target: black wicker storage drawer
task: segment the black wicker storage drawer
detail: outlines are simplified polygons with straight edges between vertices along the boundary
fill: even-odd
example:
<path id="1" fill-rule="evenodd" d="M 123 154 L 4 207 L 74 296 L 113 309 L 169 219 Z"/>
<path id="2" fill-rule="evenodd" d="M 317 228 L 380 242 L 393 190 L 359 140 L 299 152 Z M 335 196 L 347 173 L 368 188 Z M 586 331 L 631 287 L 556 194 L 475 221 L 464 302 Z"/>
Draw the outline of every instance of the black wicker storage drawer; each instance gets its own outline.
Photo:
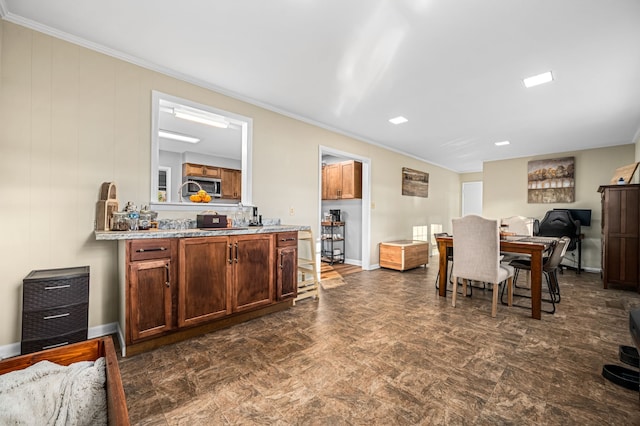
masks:
<path id="1" fill-rule="evenodd" d="M 21 353 L 25 354 L 61 346 L 64 346 L 68 344 L 75 343 L 87 340 L 87 329 L 85 329 L 72 332 L 72 333 L 47 338 L 32 340 L 23 340 L 21 343 Z"/>
<path id="2" fill-rule="evenodd" d="M 89 287 L 89 266 L 43 270 L 33 270 L 23 281 L 22 343 L 21 348 L 22 354 L 29 353 L 52 347 L 75 343 L 87 339 Z"/>
<path id="3" fill-rule="evenodd" d="M 41 270 L 32 271 L 23 281 L 23 311 L 32 310 L 38 310 L 67 305 L 88 302 L 89 285 L 89 266 L 84 267 Z"/>
<path id="4" fill-rule="evenodd" d="M 79 304 L 56 308 L 40 311 L 28 311 L 23 313 L 22 336 L 22 340 L 40 339 L 67 333 L 76 330 L 86 329 L 88 322 L 88 308 L 87 304 Z"/>

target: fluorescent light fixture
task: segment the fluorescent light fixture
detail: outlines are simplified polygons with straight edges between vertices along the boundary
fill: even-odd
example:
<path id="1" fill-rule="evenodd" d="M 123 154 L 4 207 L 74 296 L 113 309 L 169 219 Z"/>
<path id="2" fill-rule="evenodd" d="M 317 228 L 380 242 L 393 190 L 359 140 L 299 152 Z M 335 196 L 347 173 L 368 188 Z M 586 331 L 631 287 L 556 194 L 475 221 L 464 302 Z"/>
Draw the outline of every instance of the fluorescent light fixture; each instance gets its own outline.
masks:
<path id="1" fill-rule="evenodd" d="M 544 73 L 523 79 L 524 84 L 526 88 L 533 87 L 542 84 L 550 82 L 553 80 L 553 76 L 550 70 Z"/>
<path id="2" fill-rule="evenodd" d="M 212 114 L 208 114 L 203 111 L 198 113 L 186 110 L 174 108 L 173 114 L 177 118 L 183 119 L 198 123 L 220 128 L 228 128 L 230 123 L 218 117 Z"/>
<path id="3" fill-rule="evenodd" d="M 505 146 L 510 144 L 510 142 L 508 141 L 502 141 L 498 142 L 493 143 L 497 146 Z"/>
<path id="4" fill-rule="evenodd" d="M 179 141 L 191 143 L 198 143 L 201 139 L 194 137 L 178 133 L 166 131 L 167 130 L 159 130 L 158 134 L 159 136 L 160 137 L 174 140 Z"/>
<path id="5" fill-rule="evenodd" d="M 393 118 L 389 119 L 389 123 L 390 122 L 397 125 L 400 124 L 404 123 L 408 121 L 409 120 L 402 116 L 400 116 Z"/>

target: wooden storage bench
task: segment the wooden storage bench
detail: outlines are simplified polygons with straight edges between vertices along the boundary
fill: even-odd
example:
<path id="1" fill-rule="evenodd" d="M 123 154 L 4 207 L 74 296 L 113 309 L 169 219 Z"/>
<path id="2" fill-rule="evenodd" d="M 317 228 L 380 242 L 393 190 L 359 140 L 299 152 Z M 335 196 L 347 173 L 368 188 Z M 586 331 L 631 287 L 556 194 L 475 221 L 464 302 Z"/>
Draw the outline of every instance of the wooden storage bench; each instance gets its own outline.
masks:
<path id="1" fill-rule="evenodd" d="M 429 253 L 429 243 L 425 241 L 407 240 L 380 243 L 379 255 L 380 259 L 379 263 L 380 267 L 393 269 L 402 271 L 414 268 L 423 265 L 428 265 Z"/>

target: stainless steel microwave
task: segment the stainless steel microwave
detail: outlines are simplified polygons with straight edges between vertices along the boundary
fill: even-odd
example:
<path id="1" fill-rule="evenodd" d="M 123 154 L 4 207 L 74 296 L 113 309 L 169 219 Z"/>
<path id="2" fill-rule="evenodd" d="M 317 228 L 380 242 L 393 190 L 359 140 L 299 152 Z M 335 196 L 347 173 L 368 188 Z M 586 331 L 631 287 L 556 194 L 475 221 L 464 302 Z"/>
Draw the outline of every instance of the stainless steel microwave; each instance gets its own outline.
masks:
<path id="1" fill-rule="evenodd" d="M 201 189 L 205 190 L 211 197 L 217 198 L 221 198 L 221 180 L 216 178 L 190 177 L 184 177 L 183 180 L 184 185 L 182 191 L 182 196 L 185 197 L 195 194 Z"/>

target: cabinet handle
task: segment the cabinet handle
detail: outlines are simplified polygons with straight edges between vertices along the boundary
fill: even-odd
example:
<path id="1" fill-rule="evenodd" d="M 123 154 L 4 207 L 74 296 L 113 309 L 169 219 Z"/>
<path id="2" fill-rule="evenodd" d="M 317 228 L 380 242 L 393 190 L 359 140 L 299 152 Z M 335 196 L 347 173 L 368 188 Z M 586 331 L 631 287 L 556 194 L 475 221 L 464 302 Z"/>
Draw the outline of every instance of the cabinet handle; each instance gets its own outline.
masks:
<path id="1" fill-rule="evenodd" d="M 170 269 L 168 264 L 165 264 L 166 272 L 166 280 L 165 284 L 168 289 L 170 286 Z"/>
<path id="2" fill-rule="evenodd" d="M 46 290 L 55 290 L 59 289 L 68 288 L 71 286 L 69 285 L 59 285 L 57 286 L 53 286 L 43 288 Z"/>
<path id="3" fill-rule="evenodd" d="M 235 263 L 238 263 L 238 244 L 237 242 L 234 244 L 235 248 Z"/>
<path id="4" fill-rule="evenodd" d="M 231 264 L 233 262 L 232 257 L 233 256 L 232 253 L 232 244 L 230 244 L 228 245 L 229 251 L 228 263 Z"/>
<path id="5" fill-rule="evenodd" d="M 283 265 L 284 253 L 281 252 L 280 255 L 280 263 L 279 265 L 280 269 L 283 269 Z"/>
<path id="6" fill-rule="evenodd" d="M 282 242 L 293 241 L 297 238 L 293 237 L 291 238 L 281 238 L 280 241 Z"/>
<path id="7" fill-rule="evenodd" d="M 65 314 L 52 315 L 43 317 L 44 320 L 47 320 L 60 318 L 65 317 L 70 315 L 70 313 L 63 313 Z"/>
<path id="8" fill-rule="evenodd" d="M 138 249 L 135 251 L 139 253 L 146 252 L 161 251 L 165 251 L 168 249 L 164 247 L 157 247 L 155 248 L 142 249 Z"/>

